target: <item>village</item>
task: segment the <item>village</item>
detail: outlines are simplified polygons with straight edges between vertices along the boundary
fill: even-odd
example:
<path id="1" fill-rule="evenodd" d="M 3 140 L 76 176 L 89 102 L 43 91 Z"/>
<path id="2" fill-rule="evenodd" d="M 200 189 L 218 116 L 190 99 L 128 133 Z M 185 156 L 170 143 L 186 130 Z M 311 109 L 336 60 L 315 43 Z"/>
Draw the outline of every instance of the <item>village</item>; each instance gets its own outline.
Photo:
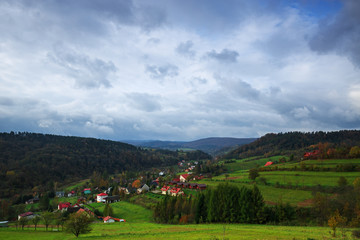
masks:
<path id="1" fill-rule="evenodd" d="M 206 189 L 207 185 L 194 182 L 205 178 L 202 174 L 197 175 L 192 172 L 198 164 L 198 161 L 186 163 L 184 160 L 178 163 L 179 170 L 183 170 L 183 173 L 171 179 L 168 178 L 171 176 L 166 176 L 166 171 L 160 171 L 157 178 L 152 180 L 150 184 L 145 183 L 141 185 L 142 175 L 131 182 L 128 187 L 118 186 L 108 186 L 100 188 L 98 187 L 93 188 L 89 187 L 82 188 L 81 191 L 72 190 L 68 191 L 56 191 L 54 199 L 58 202 L 52 212 L 66 216 L 72 213 L 85 213 L 87 215 L 105 223 L 120 222 L 125 222 L 127 219 L 117 218 L 100 212 L 91 205 L 94 203 L 99 203 L 111 206 L 110 204 L 129 199 L 131 196 L 135 196 L 150 193 L 160 196 L 166 195 L 172 197 L 179 197 L 177 196 L 187 197 L 197 193 L 197 191 L 201 191 Z M 19 223 L 24 222 L 29 223 L 32 219 L 41 217 L 41 215 L 36 213 L 36 211 L 28 211 L 18 215 L 17 219 Z M 25 201 L 26 205 L 36 204 L 40 202 L 40 198 L 36 196 Z M 113 182 L 118 182 L 118 178 L 112 178 Z M 164 181 L 164 179 L 170 179 L 168 181 Z"/>

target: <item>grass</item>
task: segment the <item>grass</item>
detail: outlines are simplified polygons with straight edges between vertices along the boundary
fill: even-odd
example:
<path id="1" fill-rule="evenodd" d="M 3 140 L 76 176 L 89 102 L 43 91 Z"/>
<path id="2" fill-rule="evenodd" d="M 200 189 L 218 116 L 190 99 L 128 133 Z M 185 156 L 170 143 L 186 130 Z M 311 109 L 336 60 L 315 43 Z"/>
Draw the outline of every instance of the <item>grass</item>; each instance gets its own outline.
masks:
<path id="1" fill-rule="evenodd" d="M 305 227 L 261 225 L 237 224 L 213 224 L 169 225 L 150 223 L 116 223 L 106 224 L 98 222 L 92 225 L 93 232 L 79 236 L 79 239 L 89 239 L 93 240 L 102 239 L 157 239 L 155 240 L 179 239 L 200 240 L 221 239 L 225 238 L 230 239 L 242 239 L 246 240 L 259 239 L 275 240 L 286 239 L 331 239 L 329 233 L 329 228 L 325 227 Z M 76 236 L 63 232 L 45 232 L 42 228 L 35 232 L 33 229 L 17 230 L 14 228 L 4 228 L 0 230 L 0 235 L 2 239 L 12 240 L 16 240 L 20 239 L 25 240 L 32 239 L 57 240 L 63 239 L 65 240 L 76 239 Z M 350 240 L 350 230 L 348 230 L 347 235 Z"/>
<path id="2" fill-rule="evenodd" d="M 225 167 L 229 170 L 228 171 L 234 172 L 232 171 L 247 170 L 258 167 L 259 166 L 263 166 L 269 161 L 278 161 L 279 159 L 285 157 L 283 156 L 275 156 L 266 158 L 254 157 L 250 158 L 235 160 L 236 159 L 232 159 L 237 162 L 229 163 L 225 163 Z"/>
<path id="3" fill-rule="evenodd" d="M 142 207 L 138 205 L 123 201 L 122 201 L 110 204 L 113 209 L 114 214 L 113 217 L 122 218 L 129 222 L 133 223 L 138 222 L 147 222 L 151 221 L 152 217 L 152 211 L 148 209 Z M 93 203 L 89 205 L 97 209 L 101 212 L 104 210 L 105 204 L 101 203 Z"/>

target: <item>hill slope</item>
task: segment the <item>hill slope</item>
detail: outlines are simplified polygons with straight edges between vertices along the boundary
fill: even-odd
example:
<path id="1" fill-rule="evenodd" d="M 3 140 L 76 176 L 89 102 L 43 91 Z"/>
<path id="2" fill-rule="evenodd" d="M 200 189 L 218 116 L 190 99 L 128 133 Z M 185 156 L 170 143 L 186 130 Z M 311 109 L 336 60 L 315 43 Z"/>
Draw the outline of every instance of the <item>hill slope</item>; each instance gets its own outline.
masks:
<path id="1" fill-rule="evenodd" d="M 19 189 L 31 189 L 36 186 L 41 187 L 46 186 L 49 181 L 64 183 L 86 178 L 90 176 L 94 171 L 113 173 L 124 171 L 138 171 L 147 168 L 174 165 L 180 160 L 187 159 L 212 159 L 209 155 L 200 151 L 186 152 L 174 152 L 166 150 L 144 150 L 125 143 L 89 138 L 56 136 L 30 133 L 0 133 L 0 198 L 4 196 L 10 196 L 18 192 Z"/>
<path id="2" fill-rule="evenodd" d="M 241 146 L 225 155 L 224 158 L 228 159 L 235 158 L 242 158 L 246 157 L 263 155 L 265 154 L 271 156 L 285 154 L 290 152 L 294 153 L 299 152 L 303 153 L 304 150 L 309 148 L 312 145 L 320 143 L 328 143 L 335 147 L 345 147 L 360 145 L 360 130 L 341 130 L 343 131 L 325 132 L 314 132 L 310 133 L 295 132 L 281 133 L 275 134 L 273 133 L 267 134 L 259 139 L 249 144 Z"/>

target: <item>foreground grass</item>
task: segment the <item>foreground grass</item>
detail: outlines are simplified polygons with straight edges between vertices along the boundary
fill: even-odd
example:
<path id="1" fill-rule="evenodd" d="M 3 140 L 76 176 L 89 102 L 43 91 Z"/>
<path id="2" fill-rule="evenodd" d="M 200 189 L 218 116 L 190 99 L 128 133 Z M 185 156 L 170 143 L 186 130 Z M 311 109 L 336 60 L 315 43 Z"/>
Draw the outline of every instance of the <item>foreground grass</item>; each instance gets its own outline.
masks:
<path id="1" fill-rule="evenodd" d="M 259 225 L 237 224 L 213 224 L 169 225 L 150 223 L 135 223 L 127 222 L 125 223 L 114 223 L 110 224 L 98 223 L 92 225 L 93 230 L 90 234 L 80 235 L 79 239 L 151 239 L 162 240 L 173 239 L 206 240 L 218 238 L 221 239 L 225 238 L 230 239 L 266 239 L 270 240 L 281 239 L 330 239 L 329 228 L 325 227 L 304 227 L 282 226 Z M 62 232 L 46 232 L 42 230 L 35 231 L 31 229 L 23 230 L 17 230 L 14 228 L 4 228 L 0 230 L 0 238 L 9 240 L 46 239 L 52 240 L 63 239 L 65 240 L 76 239 L 76 237 L 68 233 Z M 348 239 L 352 239 L 349 229 L 347 233 Z"/>

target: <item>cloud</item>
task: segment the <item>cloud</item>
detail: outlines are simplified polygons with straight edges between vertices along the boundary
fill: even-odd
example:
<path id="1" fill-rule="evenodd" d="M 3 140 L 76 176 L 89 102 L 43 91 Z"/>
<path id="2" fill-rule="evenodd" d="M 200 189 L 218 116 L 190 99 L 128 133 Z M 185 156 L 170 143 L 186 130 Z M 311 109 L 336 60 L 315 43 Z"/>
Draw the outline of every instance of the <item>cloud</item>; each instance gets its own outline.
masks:
<path id="1" fill-rule="evenodd" d="M 146 73 L 148 73 L 151 78 L 158 79 L 171 78 L 176 76 L 179 74 L 179 70 L 177 66 L 171 64 L 167 64 L 165 65 L 158 66 L 154 65 L 147 65 L 146 68 Z"/>
<path id="2" fill-rule="evenodd" d="M 178 53 L 181 55 L 188 57 L 190 57 L 190 58 L 195 56 L 196 52 L 192 49 L 194 44 L 193 43 L 193 42 L 189 40 L 185 42 L 182 42 L 177 46 L 176 51 Z"/>
<path id="3" fill-rule="evenodd" d="M 214 50 L 211 50 L 213 51 L 207 53 L 207 57 L 212 58 L 220 62 L 228 63 L 232 63 L 237 62 L 237 59 L 239 55 L 239 53 L 233 50 L 223 49 L 222 51 L 218 53 Z"/>
<path id="4" fill-rule="evenodd" d="M 111 87 L 111 82 L 109 78 L 110 74 L 118 71 L 113 62 L 110 61 L 106 62 L 98 58 L 92 59 L 88 56 L 84 54 L 79 54 L 72 50 L 61 47 L 55 47 L 54 51 L 48 54 L 48 59 L 52 62 L 65 69 L 69 76 L 71 76 L 75 81 L 77 86 L 80 87 L 90 88 L 107 87 L 107 88 Z"/>
<path id="5" fill-rule="evenodd" d="M 317 52 L 323 54 L 334 52 L 343 55 L 348 56 L 351 61 L 358 67 L 360 67 L 360 2 L 356 0 L 348 0 L 343 2 L 343 8 L 336 16 L 328 18 L 319 24 L 318 30 L 316 34 L 310 39 L 309 44 L 312 50 Z"/>
<path id="6" fill-rule="evenodd" d="M 130 93 L 126 96 L 131 100 L 130 105 L 136 109 L 143 111 L 149 112 L 160 111 L 162 108 L 160 102 L 159 103 L 160 97 L 158 96 L 152 95 L 145 93 Z"/>

